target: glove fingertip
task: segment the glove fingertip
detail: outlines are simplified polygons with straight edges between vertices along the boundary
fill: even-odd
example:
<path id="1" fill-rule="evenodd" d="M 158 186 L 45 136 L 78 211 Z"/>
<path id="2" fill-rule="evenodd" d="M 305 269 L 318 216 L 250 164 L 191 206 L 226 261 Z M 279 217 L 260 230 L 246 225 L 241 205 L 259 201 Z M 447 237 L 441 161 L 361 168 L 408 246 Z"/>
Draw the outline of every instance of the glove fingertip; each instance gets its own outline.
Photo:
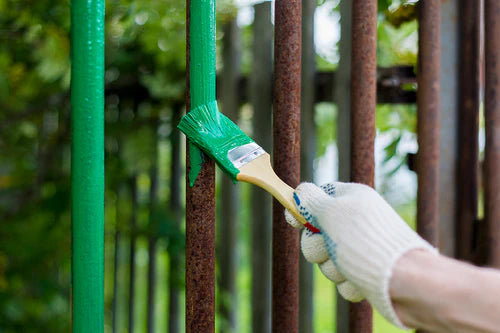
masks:
<path id="1" fill-rule="evenodd" d="M 348 281 L 345 281 L 336 285 L 340 295 L 347 300 L 351 302 L 358 302 L 363 301 L 364 297 L 360 292 L 352 283 Z"/>
<path id="2" fill-rule="evenodd" d="M 319 267 L 322 273 L 330 280 L 335 283 L 342 283 L 346 280 L 344 276 L 339 272 L 335 266 L 335 265 L 331 259 L 320 264 Z"/>
<path id="3" fill-rule="evenodd" d="M 305 258 L 308 262 L 315 263 L 322 263 L 329 259 L 328 253 L 322 236 L 317 233 L 313 233 L 307 229 L 305 229 L 302 234 L 301 241 L 301 246 L 302 252 Z"/>
<path id="4" fill-rule="evenodd" d="M 304 225 L 297 220 L 286 208 L 284 211 L 285 218 L 288 224 L 297 229 L 301 229 L 304 228 Z"/>

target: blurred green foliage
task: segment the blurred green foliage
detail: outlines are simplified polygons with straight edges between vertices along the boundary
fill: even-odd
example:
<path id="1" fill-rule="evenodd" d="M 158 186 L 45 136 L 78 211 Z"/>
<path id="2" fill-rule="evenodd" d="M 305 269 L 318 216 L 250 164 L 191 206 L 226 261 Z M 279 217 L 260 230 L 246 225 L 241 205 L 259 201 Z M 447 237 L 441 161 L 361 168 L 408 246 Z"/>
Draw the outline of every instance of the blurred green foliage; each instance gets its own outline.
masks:
<path id="1" fill-rule="evenodd" d="M 70 202 L 69 198 L 70 150 L 70 116 L 69 95 L 70 73 L 70 0 L 11 1 L 0 0 L 0 122 L 0 267 L 0 332 L 60 332 L 70 330 Z M 119 204 L 121 208 L 120 218 L 108 218 L 106 222 L 107 234 L 115 230 L 147 236 L 153 233 L 166 240 L 168 252 L 175 255 L 183 253 L 184 239 L 182 231 L 173 221 L 172 213 L 166 209 L 166 194 L 153 210 L 149 223 L 145 222 L 136 230 L 132 231 L 129 226 L 132 210 L 123 208 L 132 206 L 130 178 L 148 173 L 157 160 L 154 156 L 157 137 L 166 142 L 173 127 L 170 121 L 173 108 L 182 108 L 185 91 L 185 5 L 178 1 L 106 1 L 106 217 L 113 216 L 108 211 Z M 140 187 L 138 206 L 147 205 L 148 187 Z M 129 196 L 116 195 L 124 185 Z"/>

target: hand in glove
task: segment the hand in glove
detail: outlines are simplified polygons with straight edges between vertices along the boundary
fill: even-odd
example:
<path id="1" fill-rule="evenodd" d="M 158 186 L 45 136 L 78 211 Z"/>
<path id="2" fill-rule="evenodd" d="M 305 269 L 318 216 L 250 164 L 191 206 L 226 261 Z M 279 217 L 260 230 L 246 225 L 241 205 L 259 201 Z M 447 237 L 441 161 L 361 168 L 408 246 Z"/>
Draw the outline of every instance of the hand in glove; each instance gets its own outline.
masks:
<path id="1" fill-rule="evenodd" d="M 401 328 L 405 328 L 393 309 L 388 290 L 392 271 L 398 259 L 411 250 L 422 249 L 437 253 L 435 249 L 411 229 L 376 191 L 366 185 L 351 183 L 342 183 L 336 182 L 319 187 L 310 183 L 303 183 L 298 186 L 294 194 L 297 207 L 306 220 L 321 231 L 318 235 L 304 229 L 301 241 L 301 246 L 304 257 L 310 262 L 318 264 L 320 269 L 327 278 L 336 283 L 340 294 L 349 301 L 358 302 L 365 298 L 387 319 Z M 289 212 L 285 211 L 287 222 L 297 228 L 303 227 Z"/>

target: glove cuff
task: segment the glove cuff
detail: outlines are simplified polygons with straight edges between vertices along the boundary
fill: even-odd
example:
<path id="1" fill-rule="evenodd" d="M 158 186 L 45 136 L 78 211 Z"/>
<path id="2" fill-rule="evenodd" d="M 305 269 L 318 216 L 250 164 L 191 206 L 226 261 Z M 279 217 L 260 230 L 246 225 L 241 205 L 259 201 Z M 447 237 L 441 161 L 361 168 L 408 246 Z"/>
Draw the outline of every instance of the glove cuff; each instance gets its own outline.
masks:
<path id="1" fill-rule="evenodd" d="M 394 267 L 399 259 L 412 250 L 426 250 L 436 254 L 439 252 L 424 240 L 412 232 L 405 232 L 399 233 L 396 238 L 393 231 L 393 238 L 384 239 L 379 233 L 377 237 L 366 237 L 362 239 L 362 244 L 358 243 L 355 248 L 347 249 L 343 249 L 343 256 L 339 258 L 337 264 L 341 273 L 356 286 L 377 310 L 388 320 L 400 328 L 407 329 L 398 317 L 393 307 L 389 292 L 389 285 Z M 373 253 L 373 260 L 370 260 L 370 256 L 365 253 Z M 326 239 L 327 249 L 330 249 L 329 243 Z M 344 243 L 336 246 L 350 246 Z"/>

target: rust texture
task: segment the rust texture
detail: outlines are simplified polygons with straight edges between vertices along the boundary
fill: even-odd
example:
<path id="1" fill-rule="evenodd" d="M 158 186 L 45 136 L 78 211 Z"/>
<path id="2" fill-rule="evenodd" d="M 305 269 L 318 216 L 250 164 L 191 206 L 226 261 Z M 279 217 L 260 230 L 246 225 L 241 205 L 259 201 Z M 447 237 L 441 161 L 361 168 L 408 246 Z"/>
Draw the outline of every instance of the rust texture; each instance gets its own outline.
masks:
<path id="1" fill-rule="evenodd" d="M 497 0 L 485 0 L 484 4 L 485 8 L 485 68 L 488 68 L 485 72 L 485 126 L 486 138 L 484 171 L 485 181 L 485 218 L 489 243 L 487 264 L 500 269 L 500 154 L 500 2 Z"/>
<path id="2" fill-rule="evenodd" d="M 300 183 L 300 118 L 301 74 L 301 0 L 276 0 L 275 5 L 274 83 L 273 92 L 273 108 L 274 112 L 273 131 L 273 153 L 274 169 L 279 177 L 290 186 L 295 187 Z M 273 199 L 273 225 L 272 248 L 273 253 L 272 270 L 272 332 L 281 332 L 294 333 L 298 332 L 298 319 L 299 257 L 299 232 L 287 224 L 284 218 L 283 208 L 277 201 Z"/>
<path id="3" fill-rule="evenodd" d="M 376 26 L 377 0 L 357 0 L 353 2 L 352 25 L 352 59 L 351 82 L 351 110 L 352 114 L 351 155 L 352 160 L 351 171 L 352 181 L 374 186 L 374 149 L 375 127 L 376 89 Z"/>
<path id="4" fill-rule="evenodd" d="M 376 42 L 377 0 L 355 0 L 352 5 L 352 24 L 351 89 L 351 180 L 374 187 L 374 150 L 375 128 L 376 91 L 377 80 L 376 75 Z M 363 333 L 372 332 L 372 310 L 367 300 L 360 303 L 350 304 L 349 311 L 349 333 Z"/>
<path id="5" fill-rule="evenodd" d="M 441 0 L 421 0 L 419 4 L 419 47 L 417 80 L 418 84 L 417 101 L 418 114 L 417 129 L 419 150 L 416 163 L 418 179 L 417 206 L 417 232 L 434 246 L 438 246 L 439 194 L 439 184 L 438 180 L 439 170 L 439 156 L 440 82 L 440 50 Z"/>
<path id="6" fill-rule="evenodd" d="M 213 161 L 209 159 L 204 163 L 201 171 L 193 187 L 189 187 L 188 178 L 190 167 L 189 149 L 187 149 L 186 188 L 186 332 L 198 333 L 209 332 L 214 332 L 215 310 L 215 166 Z M 190 0 L 186 0 L 187 9 L 186 60 L 186 109 L 190 110 L 190 88 L 189 71 L 190 57 L 189 36 Z"/>
<path id="7" fill-rule="evenodd" d="M 460 19 L 461 25 L 459 54 L 460 76 L 459 91 L 458 150 L 457 181 L 456 242 L 456 257 L 465 260 L 472 260 L 474 236 L 474 224 L 477 218 L 478 194 L 478 136 L 480 96 L 480 58 L 479 54 L 480 38 L 480 1 L 462 0 L 460 4 Z"/>

